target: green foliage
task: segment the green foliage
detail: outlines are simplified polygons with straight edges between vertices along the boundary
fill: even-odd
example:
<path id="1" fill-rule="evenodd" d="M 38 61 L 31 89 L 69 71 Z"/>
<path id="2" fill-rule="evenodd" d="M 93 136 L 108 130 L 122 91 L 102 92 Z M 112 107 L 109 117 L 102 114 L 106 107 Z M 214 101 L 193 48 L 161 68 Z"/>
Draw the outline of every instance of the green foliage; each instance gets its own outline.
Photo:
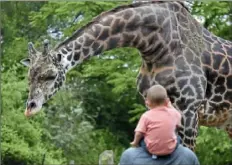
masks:
<path id="1" fill-rule="evenodd" d="M 88 61 L 88 64 L 84 65 L 82 72 L 83 76 L 86 77 L 100 77 L 106 81 L 106 83 L 112 86 L 112 91 L 114 95 L 118 95 L 119 96 L 131 90 L 132 91 L 136 91 L 136 78 L 141 61 L 140 57 L 137 51 L 137 50 L 129 48 L 123 48 L 119 49 L 116 49 L 106 52 L 102 55 L 101 56 L 92 58 L 91 61 Z"/>
<path id="2" fill-rule="evenodd" d="M 228 134 L 221 130 L 220 130 L 213 128 L 209 128 L 201 126 L 199 133 L 199 137 L 197 139 L 197 145 L 196 152 L 200 161 L 202 165 L 208 165 L 212 164 L 219 165 L 226 164 L 230 164 L 232 163 L 232 159 L 231 155 L 232 151 L 232 141 L 229 139 Z"/>
<path id="3" fill-rule="evenodd" d="M 226 1 L 222 2 L 218 2 L 214 1 L 216 2 L 195 2 L 193 6 L 192 14 L 193 14 L 199 17 L 200 16 L 201 16 L 205 19 L 204 20 L 203 24 L 205 28 L 212 32 L 216 35 L 220 36 L 225 39 L 232 40 L 232 27 L 231 29 L 232 23 L 232 2 Z"/>
<path id="4" fill-rule="evenodd" d="M 50 2 L 46 4 L 41 8 L 39 12 L 35 11 L 32 11 L 30 17 L 29 15 L 30 21 L 30 25 L 35 28 L 37 27 L 41 27 L 42 28 L 44 32 L 48 27 L 57 29 L 62 31 L 63 32 L 65 37 L 70 35 L 79 28 L 86 24 L 87 22 L 91 21 L 92 18 L 98 15 L 102 12 L 110 9 L 121 3 L 122 2 L 97 2 L 89 1 L 87 2 L 57 2 L 59 3 Z M 83 18 L 85 19 L 80 19 Z"/>
<path id="5" fill-rule="evenodd" d="M 116 165 L 119 161 L 121 154 L 125 149 L 119 142 L 115 135 L 114 135 L 110 132 L 107 130 L 97 130 L 91 133 L 90 134 L 91 139 L 89 142 L 87 138 L 84 140 L 88 141 L 87 145 L 83 145 L 83 149 L 85 149 L 85 152 L 76 152 L 76 155 L 73 155 L 73 160 L 75 160 L 76 164 L 98 164 L 99 156 L 103 151 L 108 150 L 113 150 L 114 154 L 114 158 L 115 162 Z"/>
<path id="6" fill-rule="evenodd" d="M 4 38 L 4 42 L 3 44 L 4 46 L 10 43 L 15 38 L 22 37 L 31 38 L 35 39 L 37 36 L 41 34 L 38 26 L 35 29 L 30 26 L 29 25 L 29 13 L 32 11 L 38 11 L 40 8 L 44 3 L 45 2 L 1 2 L 1 20 L 2 22 L 1 31 L 3 34 Z M 36 30 L 36 33 L 33 31 Z"/>
<path id="7" fill-rule="evenodd" d="M 145 111 L 145 107 L 143 105 L 135 103 L 136 104 L 133 104 L 134 109 L 129 111 L 129 114 L 133 115 L 132 119 L 131 117 L 129 121 L 131 122 L 135 122 L 139 120 L 141 116 L 141 113 L 142 115 Z"/>
<path id="8" fill-rule="evenodd" d="M 22 59 L 26 57 L 25 56 L 27 53 L 27 47 L 24 45 L 27 45 L 28 41 L 24 38 L 20 37 L 17 37 L 13 39 L 12 42 L 11 42 L 5 46 L 3 46 L 3 64 L 2 66 L 4 70 L 2 71 L 10 69 L 12 65 L 16 64 L 17 63 Z M 19 68 L 20 70 L 24 69 L 25 72 L 25 70 L 24 68 Z M 20 73 L 22 72 L 18 71 L 16 71 Z M 9 58 L 10 57 L 12 58 Z"/>
<path id="9" fill-rule="evenodd" d="M 112 133 L 105 129 L 99 130 L 94 129 L 95 122 L 91 116 L 91 115 L 85 113 L 82 107 L 80 102 L 74 98 L 74 89 L 72 86 L 68 86 L 68 88 L 63 90 L 57 94 L 46 109 L 46 117 L 44 121 L 47 137 L 49 137 L 48 141 L 55 144 L 56 147 L 62 149 L 66 158 L 70 161 L 70 160 L 74 160 L 76 164 L 98 164 L 99 154 L 105 150 L 109 149 L 114 151 L 116 160 L 119 161 L 119 157 L 123 149 L 122 145 L 118 141 L 118 140 Z"/>

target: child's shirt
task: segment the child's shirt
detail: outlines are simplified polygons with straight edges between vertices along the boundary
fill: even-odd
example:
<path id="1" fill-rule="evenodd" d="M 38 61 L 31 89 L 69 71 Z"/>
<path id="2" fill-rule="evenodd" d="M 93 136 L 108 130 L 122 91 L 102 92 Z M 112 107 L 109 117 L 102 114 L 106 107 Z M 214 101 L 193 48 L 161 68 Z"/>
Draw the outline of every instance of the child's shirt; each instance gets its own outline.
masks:
<path id="1" fill-rule="evenodd" d="M 167 155 L 173 152 L 176 146 L 177 142 L 177 137 L 175 131 L 177 125 L 180 125 L 181 117 L 181 115 L 176 109 L 164 106 L 160 106 L 160 107 L 155 108 L 148 111 L 144 113 L 141 117 L 137 126 L 135 130 L 136 132 L 140 132 L 144 134 L 144 140 L 146 144 L 146 146 L 148 150 L 151 154 L 160 155 Z"/>

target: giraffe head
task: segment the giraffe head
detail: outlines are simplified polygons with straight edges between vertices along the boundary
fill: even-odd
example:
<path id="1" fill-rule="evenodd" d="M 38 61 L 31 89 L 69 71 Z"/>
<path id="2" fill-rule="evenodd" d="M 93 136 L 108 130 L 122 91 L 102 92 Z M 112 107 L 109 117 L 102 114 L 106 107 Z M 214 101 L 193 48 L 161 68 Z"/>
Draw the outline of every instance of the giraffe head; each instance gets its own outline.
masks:
<path id="1" fill-rule="evenodd" d="M 28 43 L 28 50 L 29 54 L 28 58 L 21 60 L 21 63 L 28 67 L 29 67 L 28 78 L 29 85 L 29 89 L 28 100 L 27 99 L 25 114 L 27 117 L 32 115 L 35 114 L 41 110 L 43 104 L 51 98 L 60 88 L 64 83 L 65 79 L 65 70 L 61 64 L 61 55 L 51 51 L 49 51 L 48 46 L 48 40 L 44 40 L 44 48 L 43 52 L 40 52 L 35 49 L 32 43 Z"/>

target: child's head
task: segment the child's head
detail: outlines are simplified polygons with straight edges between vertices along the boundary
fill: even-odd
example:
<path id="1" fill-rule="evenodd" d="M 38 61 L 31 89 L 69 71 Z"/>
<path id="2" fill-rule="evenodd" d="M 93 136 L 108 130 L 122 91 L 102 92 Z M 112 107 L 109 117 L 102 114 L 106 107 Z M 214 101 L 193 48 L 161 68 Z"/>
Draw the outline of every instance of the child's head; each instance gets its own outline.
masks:
<path id="1" fill-rule="evenodd" d="M 159 85 L 155 85 L 151 87 L 150 87 L 147 92 L 146 103 L 148 107 L 149 108 L 153 108 L 157 106 L 167 105 L 169 101 L 166 89 L 163 86 Z"/>

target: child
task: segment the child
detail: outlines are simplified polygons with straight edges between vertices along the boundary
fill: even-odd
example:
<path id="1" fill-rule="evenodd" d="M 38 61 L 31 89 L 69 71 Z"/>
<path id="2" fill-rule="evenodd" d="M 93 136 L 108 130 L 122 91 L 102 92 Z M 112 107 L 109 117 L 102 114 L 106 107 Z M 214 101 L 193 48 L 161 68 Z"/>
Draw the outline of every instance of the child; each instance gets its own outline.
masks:
<path id="1" fill-rule="evenodd" d="M 147 91 L 146 104 L 149 110 L 144 113 L 141 117 L 137 126 L 135 130 L 135 134 L 134 139 L 130 144 L 135 147 L 138 146 L 142 138 L 144 138 L 145 146 L 144 146 L 149 153 L 153 155 L 152 158 L 157 158 L 157 156 L 162 156 L 171 154 L 175 149 L 177 145 L 177 136 L 175 132 L 178 125 L 180 125 L 181 118 L 181 114 L 172 106 L 168 98 L 166 89 L 160 85 L 154 85 Z"/>

